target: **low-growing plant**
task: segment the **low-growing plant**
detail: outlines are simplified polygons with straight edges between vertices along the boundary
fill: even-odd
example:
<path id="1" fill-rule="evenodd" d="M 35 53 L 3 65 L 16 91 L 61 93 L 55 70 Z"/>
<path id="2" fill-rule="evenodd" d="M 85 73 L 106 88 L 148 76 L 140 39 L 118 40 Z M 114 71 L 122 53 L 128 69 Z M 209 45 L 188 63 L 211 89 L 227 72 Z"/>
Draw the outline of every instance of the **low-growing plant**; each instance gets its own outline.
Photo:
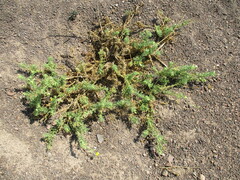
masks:
<path id="1" fill-rule="evenodd" d="M 80 147 L 91 152 L 84 137 L 89 128 L 89 122 L 93 121 L 97 121 L 101 122 L 105 121 L 105 115 L 114 112 L 121 116 L 128 117 L 129 124 L 135 124 L 139 127 L 146 128 L 142 131 L 141 136 L 154 143 L 156 152 L 160 154 L 163 152 L 165 141 L 158 129 L 154 117 L 154 104 L 158 101 L 159 97 L 169 95 L 179 95 L 171 90 L 175 87 L 181 87 L 186 85 L 191 82 L 206 82 L 205 78 L 214 74 L 213 72 L 199 73 L 194 70 L 198 67 L 192 65 L 178 66 L 170 61 L 167 65 L 160 60 L 160 57 L 163 46 L 175 35 L 179 28 L 187 24 L 187 21 L 177 24 L 169 24 L 170 20 L 159 13 L 157 17 L 161 19 L 161 24 L 152 26 L 146 25 L 141 22 L 133 22 L 132 20 L 138 13 L 137 7 L 134 11 L 130 11 L 123 17 L 123 23 L 114 23 L 107 17 L 99 21 L 94 30 L 89 33 L 89 37 L 91 41 L 91 47 L 84 60 L 78 62 L 74 69 L 63 75 L 57 71 L 58 67 L 51 57 L 48 61 L 42 68 L 38 68 L 34 65 L 22 65 L 23 69 L 28 72 L 28 76 L 20 76 L 27 84 L 27 91 L 23 93 L 33 111 L 32 115 L 37 118 L 42 122 L 52 125 L 48 132 L 43 136 L 49 150 L 52 145 L 54 137 L 59 133 L 70 134 L 76 137 Z"/>

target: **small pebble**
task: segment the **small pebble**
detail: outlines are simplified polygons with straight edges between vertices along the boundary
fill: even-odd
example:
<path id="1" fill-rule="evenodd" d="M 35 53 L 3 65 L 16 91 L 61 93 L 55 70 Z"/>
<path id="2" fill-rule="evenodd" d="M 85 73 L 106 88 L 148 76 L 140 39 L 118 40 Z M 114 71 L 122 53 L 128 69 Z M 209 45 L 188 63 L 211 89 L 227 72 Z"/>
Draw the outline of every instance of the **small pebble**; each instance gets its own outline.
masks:
<path id="1" fill-rule="evenodd" d="M 104 136 L 99 134 L 97 134 L 97 139 L 99 143 L 102 143 L 104 140 Z"/>
<path id="2" fill-rule="evenodd" d="M 213 153 L 217 154 L 217 151 L 216 150 L 212 150 Z"/>
<path id="3" fill-rule="evenodd" d="M 168 171 L 164 169 L 162 172 L 162 176 L 167 177 L 168 175 Z"/>
<path id="4" fill-rule="evenodd" d="M 172 164 L 170 163 L 166 163 L 166 165 L 164 166 L 168 167 L 172 167 Z"/>
<path id="5" fill-rule="evenodd" d="M 202 174 L 200 174 L 199 179 L 201 180 L 205 180 L 206 179 L 204 175 Z"/>
<path id="6" fill-rule="evenodd" d="M 194 171 L 193 174 L 194 177 L 197 177 L 197 172 Z"/>
<path id="7" fill-rule="evenodd" d="M 49 124 L 48 123 L 46 127 L 48 130 L 51 129 L 52 126 Z"/>
<path id="8" fill-rule="evenodd" d="M 164 152 L 163 154 L 160 154 L 160 156 L 165 157 L 165 156 Z"/>
<path id="9" fill-rule="evenodd" d="M 170 154 L 169 153 L 168 159 L 167 159 L 169 164 L 173 164 L 172 163 L 174 159 L 174 157 Z"/>

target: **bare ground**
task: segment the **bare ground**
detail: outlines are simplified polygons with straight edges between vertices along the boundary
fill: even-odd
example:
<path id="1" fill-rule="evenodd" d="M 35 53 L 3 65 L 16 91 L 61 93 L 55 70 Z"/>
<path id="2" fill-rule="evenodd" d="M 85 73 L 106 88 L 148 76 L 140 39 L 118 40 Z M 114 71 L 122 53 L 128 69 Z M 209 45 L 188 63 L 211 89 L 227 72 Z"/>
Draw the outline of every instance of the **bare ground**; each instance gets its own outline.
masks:
<path id="1" fill-rule="evenodd" d="M 74 54 L 76 59 L 81 58 L 80 53 L 85 50 L 87 33 L 92 28 L 92 23 L 98 19 L 98 14 L 111 16 L 113 20 L 120 20 L 123 13 L 137 2 L 133 0 L 119 1 L 115 0 L 81 1 L 74 0 L 70 1 L 0 0 L 0 97 L 1 101 L 0 114 L 0 179 L 98 179 L 147 179 L 151 180 L 158 179 L 212 179 L 235 180 L 240 179 L 240 121 L 239 117 L 240 52 L 239 44 L 240 40 L 240 2 L 236 0 L 181 0 L 177 1 L 169 0 L 146 0 L 142 18 L 145 22 L 150 23 L 154 19 L 156 10 L 161 9 L 176 22 L 182 19 L 191 19 L 192 23 L 181 31 L 180 35 L 165 50 L 166 54 L 163 58 L 164 62 L 173 61 L 182 64 L 198 64 L 200 71 L 211 70 L 217 71 L 217 76 L 209 81 L 206 85 L 183 89 L 188 99 L 165 106 L 157 105 L 159 122 L 158 126 L 168 141 L 167 148 L 163 156 L 152 158 L 148 153 L 148 149 L 144 147 L 144 142 L 135 142 L 138 133 L 135 129 L 129 130 L 121 120 L 100 124 L 93 124 L 92 130 L 87 136 L 89 143 L 101 153 L 100 157 L 91 158 L 82 151 L 76 148 L 76 144 L 68 138 L 60 136 L 55 140 L 52 151 L 46 153 L 44 144 L 41 140 L 42 134 L 48 130 L 36 122 L 31 124 L 29 119 L 24 113 L 25 107 L 21 101 L 22 93 L 16 90 L 23 88 L 23 84 L 17 77 L 19 68 L 18 63 L 23 62 L 41 64 L 46 61 L 48 56 L 53 56 L 60 64 L 63 60 L 60 55 L 70 53 Z M 75 22 L 67 22 L 68 15 L 73 10 L 80 12 Z M 96 134 L 104 135 L 104 142 L 99 144 L 96 139 Z M 172 168 L 163 169 L 172 160 Z M 72 34 L 80 38 L 71 38 Z"/>

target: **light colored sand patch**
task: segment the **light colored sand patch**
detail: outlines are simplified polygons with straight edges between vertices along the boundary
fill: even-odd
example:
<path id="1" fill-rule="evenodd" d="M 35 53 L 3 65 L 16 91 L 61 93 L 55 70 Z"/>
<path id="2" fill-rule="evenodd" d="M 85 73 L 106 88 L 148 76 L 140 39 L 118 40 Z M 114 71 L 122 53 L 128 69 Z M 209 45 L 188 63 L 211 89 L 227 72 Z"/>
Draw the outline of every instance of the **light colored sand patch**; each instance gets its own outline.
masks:
<path id="1" fill-rule="evenodd" d="M 7 165 L 13 166 L 15 167 L 15 171 L 18 173 L 24 172 L 28 167 L 29 169 L 29 165 L 31 165 L 33 161 L 31 154 L 29 151 L 29 146 L 25 143 L 16 137 L 4 130 L 0 130 L 0 157 L 4 157 L 4 160 L 5 158 L 7 162 L 1 162 L 1 164 L 2 166 Z"/>

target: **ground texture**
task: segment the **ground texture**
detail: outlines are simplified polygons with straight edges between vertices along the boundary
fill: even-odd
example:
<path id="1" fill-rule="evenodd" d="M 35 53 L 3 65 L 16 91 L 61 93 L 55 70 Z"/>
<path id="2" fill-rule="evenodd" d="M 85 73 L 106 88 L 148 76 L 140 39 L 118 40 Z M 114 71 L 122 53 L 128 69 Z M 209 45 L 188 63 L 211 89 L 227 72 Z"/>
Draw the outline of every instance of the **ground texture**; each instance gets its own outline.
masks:
<path id="1" fill-rule="evenodd" d="M 164 0 L 145 0 L 141 19 L 147 23 L 152 23 L 155 17 L 155 11 L 160 10 L 176 22 L 183 19 L 191 19 L 193 23 L 181 30 L 180 35 L 175 38 L 172 44 L 167 46 L 162 60 L 166 62 L 172 61 L 181 64 L 195 64 L 203 71 L 216 71 L 217 75 L 203 86 L 194 85 L 193 87 L 180 90 L 187 95 L 188 99 L 166 105 L 156 105 L 157 115 L 159 122 L 158 126 L 168 142 L 164 155 L 152 158 L 148 151 L 149 147 L 144 148 L 144 142 L 134 142 L 138 134 L 136 129 L 129 130 L 124 122 L 118 120 L 100 124 L 93 124 L 91 132 L 87 136 L 90 146 L 95 148 L 102 154 L 98 157 L 92 158 L 77 148 L 76 144 L 67 137 L 60 136 L 55 140 L 53 148 L 50 152 L 45 152 L 45 146 L 41 139 L 42 135 L 48 129 L 36 122 L 32 124 L 24 112 L 26 108 L 21 102 L 23 82 L 18 79 L 18 64 L 22 62 L 40 64 L 46 61 L 48 56 L 52 56 L 60 63 L 65 62 L 64 55 L 69 54 L 74 55 L 74 59 L 81 59 L 82 52 L 86 51 L 87 41 L 87 33 L 101 15 L 108 15 L 115 21 L 120 20 L 123 13 L 128 9 L 134 6 L 139 1 L 129 0 L 122 1 L 112 0 L 80 0 L 62 1 L 56 0 L 49 1 L 25 0 L 0 0 L 0 88 L 0 179 L 79 179 L 84 180 L 131 179 L 148 180 L 163 179 L 180 179 L 184 180 L 197 179 L 212 179 L 235 180 L 240 179 L 240 121 L 239 117 L 240 87 L 240 1 L 234 0 Z M 75 21 L 71 22 L 67 21 L 69 14 L 73 9 L 79 13 Z M 104 136 L 104 141 L 99 143 L 96 137 L 97 133 Z"/>

